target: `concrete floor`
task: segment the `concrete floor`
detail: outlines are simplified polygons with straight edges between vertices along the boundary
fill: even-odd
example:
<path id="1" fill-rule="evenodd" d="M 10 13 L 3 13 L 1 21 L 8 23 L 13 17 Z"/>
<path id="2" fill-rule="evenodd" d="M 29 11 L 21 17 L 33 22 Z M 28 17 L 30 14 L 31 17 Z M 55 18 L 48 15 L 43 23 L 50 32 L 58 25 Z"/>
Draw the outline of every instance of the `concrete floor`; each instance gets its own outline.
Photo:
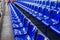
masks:
<path id="1" fill-rule="evenodd" d="M 2 30 L 1 35 L 1 40 L 14 40 L 12 28 L 11 23 L 10 16 L 7 3 L 6 3 L 5 7 L 6 6 L 5 10 L 5 14 L 3 18 Z"/>

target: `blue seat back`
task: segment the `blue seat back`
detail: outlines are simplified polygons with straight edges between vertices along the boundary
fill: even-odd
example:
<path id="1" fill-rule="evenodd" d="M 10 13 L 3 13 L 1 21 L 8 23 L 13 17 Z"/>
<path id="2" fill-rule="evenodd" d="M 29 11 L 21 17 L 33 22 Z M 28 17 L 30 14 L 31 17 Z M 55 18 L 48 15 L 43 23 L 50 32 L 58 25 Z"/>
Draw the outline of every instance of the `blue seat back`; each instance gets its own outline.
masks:
<path id="1" fill-rule="evenodd" d="M 52 7 L 56 8 L 57 2 L 53 1 L 51 3 L 51 9 Z"/>
<path id="2" fill-rule="evenodd" d="M 16 17 L 17 14 L 14 13 L 16 13 L 11 3 L 10 5 L 10 9 L 11 7 L 10 12 L 11 17 Z"/>
<path id="3" fill-rule="evenodd" d="M 28 27 L 30 22 L 29 22 L 27 18 L 25 18 L 24 21 L 24 25 L 27 29 Z"/>
<path id="4" fill-rule="evenodd" d="M 29 4 L 29 5 L 30 10 L 32 5 L 30 4 Z"/>
<path id="5" fill-rule="evenodd" d="M 60 12 L 59 12 L 55 10 L 53 10 L 51 16 L 51 18 L 57 20 L 55 21 L 59 21 L 59 20 L 60 16 L 59 18 L 60 13 Z"/>
<path id="6" fill-rule="evenodd" d="M 45 38 L 42 34 L 38 34 L 37 40 L 45 40 Z"/>
<path id="7" fill-rule="evenodd" d="M 29 5 L 26 3 L 25 3 L 26 5 L 25 6 Z"/>
<path id="8" fill-rule="evenodd" d="M 21 14 L 20 12 L 14 4 L 12 5 L 15 10 L 16 13 L 19 18 Z"/>
<path id="9" fill-rule="evenodd" d="M 10 14 L 11 16 L 15 16 L 14 12 L 11 8 L 10 12 L 11 10 Z"/>
<path id="10" fill-rule="evenodd" d="M 20 20 L 23 24 L 24 22 L 24 18 L 25 18 L 21 13 Z"/>
<path id="11" fill-rule="evenodd" d="M 37 27 L 35 25 L 31 24 L 29 24 L 29 28 L 28 33 L 30 36 L 36 36 L 36 34 L 38 31 Z"/>
<path id="12" fill-rule="evenodd" d="M 50 8 L 51 2 L 50 1 L 46 1 L 46 6 L 49 6 Z"/>
<path id="13" fill-rule="evenodd" d="M 29 27 L 28 33 L 30 37 L 34 37 L 32 39 L 36 40 L 37 36 L 37 34 L 38 30 L 36 26 L 32 24 L 30 24 Z"/>
<path id="14" fill-rule="evenodd" d="M 40 7 L 39 6 L 38 12 L 42 14 L 43 14 L 43 9 Z"/>
<path id="15" fill-rule="evenodd" d="M 36 1 L 37 5 L 39 2 L 40 1 Z"/>
<path id="16" fill-rule="evenodd" d="M 39 1 L 39 4 L 42 4 L 42 1 Z"/>
<path id="17" fill-rule="evenodd" d="M 13 5 L 14 8 L 17 14 L 20 19 L 21 22 L 24 23 L 24 18 L 26 17 L 23 16 L 21 11 L 20 11 Z"/>
<path id="18" fill-rule="evenodd" d="M 32 5 L 30 4 L 29 3 L 29 8 L 32 9 Z"/>
<path id="19" fill-rule="evenodd" d="M 9 4 L 10 12 L 11 15 L 15 15 L 14 14 L 12 7 L 13 8 L 12 4 Z"/>
<path id="20" fill-rule="evenodd" d="M 47 2 L 43 1 L 43 5 L 46 5 L 46 3 Z"/>
<path id="21" fill-rule="evenodd" d="M 32 6 L 32 10 L 34 10 L 35 6 L 33 4 Z"/>
<path id="22" fill-rule="evenodd" d="M 39 0 L 38 3 L 39 5 Z"/>
<path id="23" fill-rule="evenodd" d="M 57 5 L 58 10 L 60 10 L 60 2 L 58 2 Z"/>
<path id="24" fill-rule="evenodd" d="M 39 12 L 38 11 L 38 6 L 35 6 L 35 11 Z"/>
<path id="25" fill-rule="evenodd" d="M 28 7 L 28 4 L 26 2 L 26 7 Z"/>
<path id="26" fill-rule="evenodd" d="M 50 17 L 51 13 L 51 12 L 50 8 L 46 8 L 44 11 L 44 15 L 48 17 Z"/>

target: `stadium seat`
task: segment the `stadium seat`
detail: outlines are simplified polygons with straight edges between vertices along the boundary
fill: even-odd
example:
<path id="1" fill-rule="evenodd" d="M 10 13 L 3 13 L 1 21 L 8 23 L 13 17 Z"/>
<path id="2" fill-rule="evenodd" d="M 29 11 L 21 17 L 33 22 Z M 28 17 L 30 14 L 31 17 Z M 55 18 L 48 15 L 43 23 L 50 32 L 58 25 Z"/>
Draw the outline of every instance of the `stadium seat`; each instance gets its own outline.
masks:
<path id="1" fill-rule="evenodd" d="M 44 11 L 43 13 L 44 9 L 43 9 L 40 7 L 39 6 L 37 17 L 36 17 L 38 20 L 42 20 L 43 19 L 43 15 Z"/>
<path id="2" fill-rule="evenodd" d="M 46 35 L 40 34 L 37 35 L 37 40 L 50 40 L 46 37 L 44 36 Z"/>
<path id="3" fill-rule="evenodd" d="M 51 12 L 50 8 L 46 8 L 42 14 L 41 15 L 39 13 L 37 16 L 38 21 L 41 17 L 41 20 L 48 19 L 50 17 L 51 13 Z M 40 17 L 38 16 L 40 15 Z"/>
<path id="4" fill-rule="evenodd" d="M 37 0 L 35 1 L 36 0 L 20 1 L 20 2 L 16 2 L 9 4 L 10 5 L 10 11 L 11 13 L 10 13 L 10 16 L 11 16 L 12 28 L 13 28 L 13 33 L 14 33 L 14 40 L 50 40 L 47 37 L 52 38 L 52 37 L 49 36 L 52 35 L 55 36 L 55 33 L 58 34 L 60 36 L 60 2 L 57 1 L 57 0 L 56 1 L 50 1 L 50 0 Z M 26 11 L 29 12 L 29 14 L 31 14 L 33 17 L 36 17 L 34 19 L 39 19 L 36 22 L 39 20 L 40 23 L 38 23 L 43 25 L 43 27 L 42 27 L 43 29 L 41 29 L 41 30 L 45 29 L 47 25 L 49 27 L 47 28 L 48 30 L 44 30 L 47 31 L 47 33 L 48 33 L 48 31 L 52 33 L 47 34 L 47 37 L 44 35 L 43 34 L 37 34 L 38 31 L 37 27 L 33 23 L 31 23 L 31 21 L 21 12 L 20 9 L 19 10 L 17 6 L 21 7 L 22 9 L 25 10 L 26 13 Z M 43 24 L 45 24 L 44 26 Z M 50 30 L 50 29 L 52 29 Z M 16 4 L 16 5 L 15 5 Z M 17 5 L 17 6 L 16 5 Z M 57 36 L 57 35 L 56 36 Z"/>
<path id="5" fill-rule="evenodd" d="M 57 3 L 56 1 L 52 1 L 51 4 L 51 8 L 52 10 L 56 9 Z"/>
<path id="6" fill-rule="evenodd" d="M 16 36 L 14 40 L 35 40 L 36 39 L 37 31 L 38 31 L 36 27 L 34 25 L 30 24 L 29 29 L 26 35 L 24 35 Z"/>
<path id="7" fill-rule="evenodd" d="M 38 13 L 38 6 L 35 6 L 34 13 L 32 13 L 32 14 L 35 18 Z"/>
<path id="8" fill-rule="evenodd" d="M 43 5 L 42 3 L 43 7 L 46 7 L 46 1 L 43 1 Z"/>
<path id="9" fill-rule="evenodd" d="M 18 29 L 22 27 L 24 27 L 27 31 L 28 29 L 28 28 L 30 21 L 29 20 L 25 18 L 24 21 L 24 25 L 23 23 L 15 24 L 17 23 L 14 24 L 13 22 L 13 27 L 14 29 Z"/>
<path id="10" fill-rule="evenodd" d="M 28 31 L 28 29 L 30 22 L 26 17 L 24 20 L 24 26 Z"/>
<path id="11" fill-rule="evenodd" d="M 60 36 L 60 24 L 56 24 L 58 25 L 53 25 L 49 27 L 54 31 L 54 32 Z"/>
<path id="12" fill-rule="evenodd" d="M 27 10 L 29 11 L 27 12 L 30 12 L 32 7 L 32 5 L 28 4 Z"/>
<path id="13" fill-rule="evenodd" d="M 23 24 L 21 23 L 19 24 L 12 24 L 12 28 L 15 29 L 22 28 L 23 26 Z"/>
<path id="14" fill-rule="evenodd" d="M 52 12 L 51 17 L 48 19 L 42 21 L 46 26 L 58 24 L 59 22 L 59 18 L 60 20 L 59 15 L 60 15 L 59 11 L 55 10 L 53 11 Z"/>
<path id="15" fill-rule="evenodd" d="M 60 10 L 60 2 L 58 2 L 57 5 L 57 10 Z"/>
<path id="16" fill-rule="evenodd" d="M 15 13 L 17 12 L 13 11 L 14 9 L 11 11 L 11 16 L 13 13 L 14 16 L 12 16 L 11 17 L 12 23 L 16 23 L 15 22 L 17 23 L 21 21 L 20 20 L 17 15 L 16 17 L 14 14 Z"/>
<path id="17" fill-rule="evenodd" d="M 22 12 L 17 9 L 18 8 L 13 5 L 14 8 L 21 22 L 24 23 L 24 18 L 25 18 L 22 13 Z"/>
<path id="18" fill-rule="evenodd" d="M 29 9 L 25 10 L 27 11 L 31 14 L 33 14 L 34 10 L 34 5 L 30 4 L 29 3 L 29 8 L 27 7 Z"/>
<path id="19" fill-rule="evenodd" d="M 10 8 L 10 14 L 12 18 L 10 19 L 17 19 L 18 17 L 12 6 L 10 4 L 11 8 L 10 6 L 11 10 Z"/>
<path id="20" fill-rule="evenodd" d="M 50 8 L 51 4 L 51 2 L 50 1 L 46 1 L 46 7 Z"/>
<path id="21" fill-rule="evenodd" d="M 24 35 L 28 33 L 27 32 L 28 30 L 23 27 L 22 28 L 14 29 L 13 28 L 14 36 Z"/>
<path id="22" fill-rule="evenodd" d="M 43 19 L 47 19 L 50 18 L 51 13 L 51 9 L 50 8 L 46 8 L 44 11 L 44 14 Z"/>
<path id="23" fill-rule="evenodd" d="M 42 1 L 39 1 L 40 6 L 42 3 Z"/>
<path id="24" fill-rule="evenodd" d="M 10 9 L 11 20 L 17 20 L 18 18 L 19 17 L 14 15 L 16 14 L 17 15 L 12 6 L 10 4 L 11 8 L 10 6 L 11 10 Z"/>
<path id="25" fill-rule="evenodd" d="M 12 20 L 12 24 L 18 24 L 23 23 L 19 20 Z"/>

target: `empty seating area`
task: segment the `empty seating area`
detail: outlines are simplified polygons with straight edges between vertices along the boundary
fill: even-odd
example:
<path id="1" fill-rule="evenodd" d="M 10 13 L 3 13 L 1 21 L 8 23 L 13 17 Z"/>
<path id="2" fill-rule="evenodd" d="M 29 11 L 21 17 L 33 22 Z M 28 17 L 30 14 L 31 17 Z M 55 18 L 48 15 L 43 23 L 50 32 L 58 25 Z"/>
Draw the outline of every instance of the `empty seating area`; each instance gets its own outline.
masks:
<path id="1" fill-rule="evenodd" d="M 13 35 L 14 34 L 14 40 L 60 40 L 60 1 L 57 0 L 54 0 L 52 1 L 52 0 L 22 0 L 21 2 L 20 0 L 16 0 L 14 2 L 10 2 L 8 4 L 9 5 L 10 17 L 11 18 L 11 24 L 12 24 Z M 39 23 L 41 23 L 44 26 L 44 29 L 45 29 L 44 31 L 45 31 L 45 33 L 41 33 L 39 31 L 43 32 L 40 29 L 40 28 L 38 28 L 38 26 L 37 26 L 20 9 L 22 9 L 25 10 L 27 12 L 26 14 L 28 14 L 35 18 L 35 20 L 38 20 Z M 49 31 L 50 32 L 49 35 L 47 35 L 48 33 L 47 31 L 48 29 L 51 30 Z M 57 36 L 54 38 L 54 36 Z M 51 32 L 53 32 L 53 34 Z M 51 38 L 52 36 L 53 38 Z M 16 6 L 16 5 L 18 5 Z M 17 7 L 17 6 L 19 6 Z M 19 8 L 21 8 L 19 9 Z M 53 35 L 54 34 L 54 36 Z M 41 26 L 41 25 L 40 25 Z"/>
<path id="2" fill-rule="evenodd" d="M 20 12 L 18 8 L 16 8 L 16 6 L 13 3 L 9 3 L 10 15 L 11 16 L 11 22 L 12 22 L 12 30 L 13 30 L 13 34 L 14 34 L 14 40 L 39 40 L 39 39 L 44 40 L 47 39 L 43 34 L 38 34 L 38 28 L 21 11 Z M 40 36 L 41 36 L 41 37 Z M 39 37 L 40 37 L 40 38 Z M 42 38 L 42 39 L 41 38 Z"/>
<path id="3" fill-rule="evenodd" d="M 13 2 L 28 12 L 37 19 L 47 26 L 48 27 L 49 25 L 51 29 L 58 34 L 60 34 L 60 27 L 59 26 L 56 28 L 57 25 L 59 25 L 60 16 L 59 18 L 60 14 L 59 3 L 58 3 L 54 1 L 53 2 L 45 1 L 47 2 L 43 1 L 38 1 L 40 2 L 37 1 L 36 3 L 24 1 L 20 1 L 22 2 Z M 59 6 L 56 5 L 57 3 L 58 5 Z M 40 5 L 40 3 L 41 3 L 41 4 Z M 56 8 L 56 6 L 57 6 L 57 7 Z"/>

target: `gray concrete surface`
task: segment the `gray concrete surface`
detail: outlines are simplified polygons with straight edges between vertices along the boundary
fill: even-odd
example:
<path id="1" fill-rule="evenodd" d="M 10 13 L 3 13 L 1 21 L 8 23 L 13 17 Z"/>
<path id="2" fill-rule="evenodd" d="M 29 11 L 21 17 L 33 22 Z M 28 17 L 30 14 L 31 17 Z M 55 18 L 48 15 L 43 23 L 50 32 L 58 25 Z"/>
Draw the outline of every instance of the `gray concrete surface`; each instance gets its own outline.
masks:
<path id="1" fill-rule="evenodd" d="M 5 14 L 3 18 L 2 30 L 1 35 L 1 40 L 14 40 L 12 28 L 10 17 L 10 16 L 7 3 L 6 2 L 5 8 L 6 6 L 5 10 Z"/>

